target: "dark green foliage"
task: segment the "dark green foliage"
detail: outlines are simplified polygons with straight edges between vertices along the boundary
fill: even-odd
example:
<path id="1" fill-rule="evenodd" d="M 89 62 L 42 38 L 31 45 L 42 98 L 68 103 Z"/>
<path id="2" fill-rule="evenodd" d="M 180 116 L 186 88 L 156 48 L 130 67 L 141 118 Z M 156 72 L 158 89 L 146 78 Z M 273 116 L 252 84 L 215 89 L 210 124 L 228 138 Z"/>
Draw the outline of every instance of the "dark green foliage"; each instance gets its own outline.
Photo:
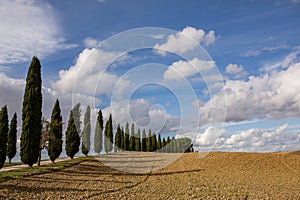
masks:
<path id="1" fill-rule="evenodd" d="M 106 154 L 107 153 L 112 151 L 113 137 L 113 131 L 112 118 L 111 113 L 109 119 L 106 123 L 104 135 L 105 135 L 104 142 L 104 146 Z"/>
<path id="2" fill-rule="evenodd" d="M 134 125 L 132 122 L 131 128 L 131 132 L 129 144 L 129 151 L 135 151 L 135 136 Z"/>
<path id="3" fill-rule="evenodd" d="M 115 139 L 114 152 L 116 152 L 120 151 L 120 150 L 122 146 L 122 131 L 120 127 L 120 124 L 118 124 L 117 130 L 115 134 Z"/>
<path id="4" fill-rule="evenodd" d="M 124 150 L 127 151 L 129 150 L 129 125 L 127 121 L 125 128 L 124 141 Z"/>
<path id="5" fill-rule="evenodd" d="M 151 136 L 152 138 L 151 130 L 151 128 L 148 133 L 148 136 L 146 140 L 146 151 L 151 152 L 152 150 L 152 140 Z"/>
<path id="6" fill-rule="evenodd" d="M 170 143 L 171 141 L 169 136 L 167 137 L 166 146 L 166 152 L 170 152 Z"/>
<path id="7" fill-rule="evenodd" d="M 7 143 L 7 156 L 9 159 L 9 163 L 11 163 L 11 159 L 16 155 L 16 151 L 17 133 L 17 115 L 18 114 L 14 113 L 13 117 L 10 123 L 10 127 L 8 132 Z"/>
<path id="8" fill-rule="evenodd" d="M 176 151 L 182 153 L 185 152 L 191 152 L 190 145 L 191 147 L 191 139 L 189 138 L 178 138 L 180 139 L 176 139 L 178 143 L 178 151 Z"/>
<path id="9" fill-rule="evenodd" d="M 103 119 L 102 112 L 103 111 L 99 110 L 96 123 L 94 139 L 94 151 L 99 154 L 102 151 L 103 147 Z"/>
<path id="10" fill-rule="evenodd" d="M 162 135 L 158 134 L 157 145 L 157 150 L 161 150 L 162 146 L 161 136 Z"/>
<path id="11" fill-rule="evenodd" d="M 177 152 L 175 150 L 175 146 L 176 140 L 175 142 L 175 137 L 172 137 L 170 144 L 170 152 L 175 153 L 173 152 Z"/>
<path id="12" fill-rule="evenodd" d="M 143 129 L 142 138 L 141 147 L 141 151 L 145 151 L 143 152 L 147 151 L 147 138 L 145 129 Z"/>
<path id="13" fill-rule="evenodd" d="M 51 118 L 49 136 L 48 150 L 48 154 L 49 156 L 51 161 L 54 162 L 60 155 L 62 151 L 62 142 L 63 144 L 62 137 L 62 129 L 63 125 L 61 111 L 58 99 L 57 99 L 53 108 Z"/>
<path id="14" fill-rule="evenodd" d="M 7 106 L 5 106 L 1 109 L 0 114 L 0 169 L 2 168 L 4 164 L 6 159 L 7 142 L 8 128 L 9 130 L 8 119 Z"/>
<path id="15" fill-rule="evenodd" d="M 138 129 L 138 131 L 135 137 L 135 151 L 141 151 L 141 147 L 140 136 L 140 129 Z"/>
<path id="16" fill-rule="evenodd" d="M 161 153 L 162 152 L 177 153 L 192 152 L 194 151 L 193 146 L 193 144 L 191 144 L 191 139 L 187 138 L 181 138 L 175 139 L 174 136 L 171 140 L 168 136 L 167 141 L 164 137 L 161 143 L 162 145 Z M 158 140 L 159 142 L 159 139 Z"/>
<path id="17" fill-rule="evenodd" d="M 27 74 L 26 83 L 23 102 L 22 115 L 22 130 L 20 148 L 21 161 L 26 164 L 31 166 L 38 161 L 40 140 L 41 132 L 42 104 L 42 90 L 41 67 L 40 62 L 37 57 L 33 57 Z"/>
<path id="18" fill-rule="evenodd" d="M 152 150 L 154 153 L 157 149 L 157 140 L 156 135 L 154 132 L 153 135 L 151 137 Z"/>
<path id="19" fill-rule="evenodd" d="M 122 126 L 121 133 L 121 147 L 120 145 L 121 150 L 124 150 L 124 130 Z"/>
<path id="20" fill-rule="evenodd" d="M 163 149 L 162 147 L 162 152 L 166 152 L 166 146 L 167 144 L 165 139 L 164 137 L 162 141 L 162 145 Z"/>
<path id="21" fill-rule="evenodd" d="M 82 122 L 80 120 L 81 112 L 80 107 L 80 103 L 76 104 L 72 110 L 74 121 L 77 131 L 80 136 L 81 133 L 81 131 L 80 127 Z"/>
<path id="22" fill-rule="evenodd" d="M 70 113 L 67 130 L 66 131 L 66 153 L 69 157 L 73 159 L 74 155 L 79 151 L 80 141 L 80 137 L 78 131 L 79 129 L 80 131 L 80 126 L 76 126 L 75 122 L 75 118 L 77 120 L 77 124 L 81 125 L 80 124 L 80 120 L 77 119 L 80 119 L 80 104 L 77 104 L 72 110 Z"/>
<path id="23" fill-rule="evenodd" d="M 87 156 L 90 150 L 91 141 L 90 140 L 91 131 L 90 114 L 90 106 L 87 106 L 86 111 L 84 117 L 84 126 L 82 136 L 82 153 Z"/>

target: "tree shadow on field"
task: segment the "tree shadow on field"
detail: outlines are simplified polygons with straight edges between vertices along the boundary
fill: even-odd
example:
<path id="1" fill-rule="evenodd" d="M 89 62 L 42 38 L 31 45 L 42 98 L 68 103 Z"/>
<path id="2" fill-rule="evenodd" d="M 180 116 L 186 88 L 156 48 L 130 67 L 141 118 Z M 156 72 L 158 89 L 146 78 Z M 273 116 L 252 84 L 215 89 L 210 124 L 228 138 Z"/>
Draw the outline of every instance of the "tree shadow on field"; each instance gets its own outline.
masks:
<path id="1" fill-rule="evenodd" d="M 89 160 L 58 171 L 51 172 L 43 174 L 29 176 L 21 178 L 19 184 L 14 180 L 0 183 L 0 190 L 8 190 L 8 194 L 12 193 L 15 194 L 17 193 L 23 195 L 22 193 L 29 193 L 29 195 L 33 195 L 37 193 L 47 193 L 45 195 L 50 195 L 46 192 L 57 192 L 58 194 L 63 193 L 69 194 L 74 192 L 84 196 L 86 198 L 90 198 L 100 196 L 105 193 L 117 192 L 138 186 L 146 182 L 152 176 L 165 176 L 170 175 L 204 171 L 204 169 L 177 171 L 160 171 L 145 173 L 130 173 L 121 171 L 111 168 L 96 160 Z M 89 184 L 98 185 L 104 184 L 110 182 L 116 185 L 112 188 L 107 188 L 97 189 L 89 188 Z M 58 183 L 65 183 L 63 187 L 59 187 L 59 184 L 55 185 L 56 181 Z M 78 188 L 77 184 L 84 186 L 83 188 Z M 137 177 L 134 179 L 130 179 L 130 177 Z"/>

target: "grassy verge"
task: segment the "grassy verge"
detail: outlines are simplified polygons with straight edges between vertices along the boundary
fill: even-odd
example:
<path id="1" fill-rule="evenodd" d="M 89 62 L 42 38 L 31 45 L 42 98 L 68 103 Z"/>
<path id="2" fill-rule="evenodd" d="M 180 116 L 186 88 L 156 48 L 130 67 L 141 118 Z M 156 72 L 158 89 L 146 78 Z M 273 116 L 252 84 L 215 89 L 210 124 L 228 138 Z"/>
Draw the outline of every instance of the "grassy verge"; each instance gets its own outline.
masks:
<path id="1" fill-rule="evenodd" d="M 68 160 L 46 165 L 29 167 L 17 169 L 18 170 L 5 171 L 1 172 L 0 170 L 0 182 L 2 182 L 8 180 L 20 178 L 33 175 L 47 173 L 58 171 L 62 170 L 63 169 L 80 163 L 84 161 L 90 160 L 93 157 L 80 157 L 72 160 Z"/>
<path id="2" fill-rule="evenodd" d="M 9 167 L 18 165 L 22 165 L 24 163 L 20 162 L 14 162 L 10 163 L 6 162 L 3 167 Z"/>

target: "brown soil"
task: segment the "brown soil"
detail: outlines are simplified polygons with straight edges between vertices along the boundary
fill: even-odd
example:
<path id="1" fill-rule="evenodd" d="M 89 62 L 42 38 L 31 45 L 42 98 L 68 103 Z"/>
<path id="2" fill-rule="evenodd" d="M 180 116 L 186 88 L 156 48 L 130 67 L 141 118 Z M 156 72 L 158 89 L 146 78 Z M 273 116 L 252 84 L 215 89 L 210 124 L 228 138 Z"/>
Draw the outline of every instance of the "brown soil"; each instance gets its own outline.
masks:
<path id="1" fill-rule="evenodd" d="M 121 172 L 106 166 L 95 159 L 83 162 L 60 171 L 21 178 L 0 183 L 0 199 L 295 199 L 300 200 L 300 157 L 299 152 L 277 153 L 226 153 L 217 152 L 209 154 L 202 159 L 199 153 L 193 153 L 185 154 L 170 165 L 162 169 L 146 174 L 141 174 Z M 153 153 L 144 153 L 149 157 L 156 155 Z M 172 158 L 172 153 L 168 155 Z"/>

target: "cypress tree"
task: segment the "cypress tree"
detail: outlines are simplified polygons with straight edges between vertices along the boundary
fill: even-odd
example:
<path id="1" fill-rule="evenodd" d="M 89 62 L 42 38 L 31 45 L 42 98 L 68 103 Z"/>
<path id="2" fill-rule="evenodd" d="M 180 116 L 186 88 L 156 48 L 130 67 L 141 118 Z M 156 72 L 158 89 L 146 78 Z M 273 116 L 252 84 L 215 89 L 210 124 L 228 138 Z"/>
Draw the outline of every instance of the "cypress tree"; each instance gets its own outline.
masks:
<path id="1" fill-rule="evenodd" d="M 143 129 L 142 138 L 141 147 L 141 151 L 145 152 L 146 150 L 147 152 L 147 138 L 145 129 Z"/>
<path id="2" fill-rule="evenodd" d="M 49 136 L 48 150 L 48 154 L 49 156 L 51 161 L 54 162 L 60 155 L 62 151 L 62 142 L 63 144 L 62 137 L 62 127 L 63 127 L 61 111 L 58 99 L 57 99 L 53 108 L 51 118 Z"/>
<path id="3" fill-rule="evenodd" d="M 140 129 L 138 129 L 138 131 L 135 137 L 135 151 L 141 151 L 141 147 L 140 136 Z"/>
<path id="4" fill-rule="evenodd" d="M 157 150 L 161 150 L 162 147 L 161 134 L 158 134 L 157 145 Z"/>
<path id="5" fill-rule="evenodd" d="M 42 105 L 42 90 L 41 67 L 40 62 L 37 57 L 33 57 L 27 73 L 26 83 L 23 102 L 22 115 L 22 128 L 20 148 L 20 154 L 22 162 L 31 166 L 38 161 L 41 132 Z"/>
<path id="6" fill-rule="evenodd" d="M 77 120 L 80 119 L 80 112 L 79 108 L 80 104 L 77 104 L 70 112 L 70 113 L 67 130 L 66 131 L 66 153 L 72 160 L 74 156 L 79 150 L 80 142 L 80 137 L 78 131 L 79 129 L 80 131 L 80 127 L 76 126 L 76 124 L 75 119 L 76 119 L 78 124 L 80 124 L 80 121 Z"/>
<path id="7" fill-rule="evenodd" d="M 134 127 L 134 123 L 132 123 L 131 128 L 131 132 L 129 144 L 129 150 L 131 151 L 135 151 L 135 134 Z"/>
<path id="8" fill-rule="evenodd" d="M 0 114 L 0 169 L 2 168 L 4 164 L 6 159 L 7 143 L 7 137 L 9 129 L 8 121 L 7 106 L 5 106 L 1 109 Z"/>
<path id="9" fill-rule="evenodd" d="M 76 104 L 72 110 L 74 121 L 74 123 L 76 127 L 77 132 L 79 136 L 81 135 L 81 131 L 80 127 L 82 122 L 80 121 L 81 113 L 80 107 L 80 103 Z"/>
<path id="10" fill-rule="evenodd" d="M 129 150 L 129 125 L 127 121 L 125 128 L 124 141 L 124 150 L 127 151 Z"/>
<path id="11" fill-rule="evenodd" d="M 178 153 L 180 152 L 180 140 L 179 139 L 175 139 L 175 152 Z"/>
<path id="12" fill-rule="evenodd" d="M 172 137 L 172 139 L 170 145 L 170 152 L 173 152 L 174 154 L 175 150 L 175 137 Z"/>
<path id="13" fill-rule="evenodd" d="M 104 145 L 105 149 L 106 154 L 107 153 L 112 151 L 113 137 L 112 119 L 112 116 L 110 113 L 109 119 L 106 123 L 105 132 L 105 137 L 104 141 L 105 147 Z"/>
<path id="14" fill-rule="evenodd" d="M 13 117 L 10 123 L 10 127 L 8 132 L 7 145 L 7 156 L 9 159 L 9 163 L 11 163 L 11 159 L 16 155 L 16 151 L 17 133 L 17 115 L 18 114 L 14 113 Z"/>
<path id="15" fill-rule="evenodd" d="M 146 144 L 147 147 L 147 151 L 150 152 L 152 151 L 152 138 L 151 129 L 149 129 L 147 140 L 146 139 L 147 145 Z"/>
<path id="16" fill-rule="evenodd" d="M 82 136 L 82 153 L 87 156 L 90 150 L 91 141 L 90 140 L 91 131 L 90 114 L 90 106 L 87 106 L 86 111 L 84 115 L 84 126 Z"/>
<path id="17" fill-rule="evenodd" d="M 154 132 L 153 135 L 151 137 L 152 150 L 154 153 L 157 149 L 157 140 L 156 135 Z"/>
<path id="18" fill-rule="evenodd" d="M 167 137 L 166 146 L 166 152 L 168 152 L 169 154 L 170 150 L 170 143 L 171 141 L 169 136 Z"/>
<path id="19" fill-rule="evenodd" d="M 94 151 L 99 154 L 102 151 L 103 147 L 103 119 L 102 112 L 103 111 L 99 110 L 96 123 L 94 139 Z"/>
<path id="20" fill-rule="evenodd" d="M 120 143 L 121 146 L 121 148 L 120 146 L 121 150 L 124 150 L 124 129 L 122 126 L 121 133 L 121 142 L 120 140 L 121 145 Z"/>
<path id="21" fill-rule="evenodd" d="M 163 150 L 162 148 L 163 152 L 166 152 L 166 142 L 165 138 L 163 138 L 162 143 Z"/>
<path id="22" fill-rule="evenodd" d="M 114 142 L 115 142 L 114 148 L 114 152 L 116 152 L 120 151 L 122 144 L 121 146 L 122 142 L 122 131 L 120 127 L 120 124 L 118 124 L 116 133 L 115 134 L 115 138 Z"/>

